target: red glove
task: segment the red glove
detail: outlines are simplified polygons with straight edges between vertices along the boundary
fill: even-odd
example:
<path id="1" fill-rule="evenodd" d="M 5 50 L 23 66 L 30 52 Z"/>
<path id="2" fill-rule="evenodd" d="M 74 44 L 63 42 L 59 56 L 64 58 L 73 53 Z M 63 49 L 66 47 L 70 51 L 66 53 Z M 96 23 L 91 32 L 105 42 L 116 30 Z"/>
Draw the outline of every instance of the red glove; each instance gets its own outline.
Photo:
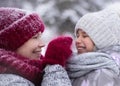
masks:
<path id="1" fill-rule="evenodd" d="M 72 53 L 71 47 L 72 43 L 72 38 L 70 37 L 60 36 L 62 37 L 59 37 L 55 39 L 54 39 L 49 43 L 46 51 L 45 56 L 43 60 L 43 61 L 46 65 L 49 64 L 59 64 L 64 67 L 66 64 L 66 60 L 69 58 Z"/>

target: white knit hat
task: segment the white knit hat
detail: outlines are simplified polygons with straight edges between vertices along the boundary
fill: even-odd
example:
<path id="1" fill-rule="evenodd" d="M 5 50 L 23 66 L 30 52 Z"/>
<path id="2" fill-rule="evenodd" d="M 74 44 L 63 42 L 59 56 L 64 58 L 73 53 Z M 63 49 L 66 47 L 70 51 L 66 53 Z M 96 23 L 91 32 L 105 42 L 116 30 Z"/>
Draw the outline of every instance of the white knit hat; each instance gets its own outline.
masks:
<path id="1" fill-rule="evenodd" d="M 114 45 L 120 45 L 120 7 L 117 7 L 116 5 L 108 7 L 107 8 L 101 11 L 87 14 L 85 15 L 81 18 L 80 19 L 77 23 L 75 27 L 75 34 L 77 30 L 80 29 L 81 29 L 87 33 L 93 41 L 98 49 L 104 48 L 107 47 Z M 120 4 L 118 5 L 120 6 Z"/>

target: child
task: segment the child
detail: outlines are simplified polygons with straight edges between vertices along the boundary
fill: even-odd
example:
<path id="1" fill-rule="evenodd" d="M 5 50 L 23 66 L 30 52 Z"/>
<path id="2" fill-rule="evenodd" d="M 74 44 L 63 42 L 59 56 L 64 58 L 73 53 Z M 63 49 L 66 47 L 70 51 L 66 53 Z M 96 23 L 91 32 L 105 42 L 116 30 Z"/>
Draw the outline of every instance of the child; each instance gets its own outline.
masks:
<path id="1" fill-rule="evenodd" d="M 71 57 L 68 61 L 67 64 L 67 71 L 69 76 L 71 80 L 72 86 L 120 86 L 120 78 L 119 76 L 120 72 L 119 68 L 120 68 L 120 26 L 120 8 L 117 7 L 116 8 L 115 5 L 108 7 L 105 9 L 98 12 L 90 13 L 87 14 L 82 17 L 77 23 L 75 29 L 76 39 L 76 43 L 77 53 L 72 56 Z M 60 71 L 65 71 L 61 66 L 57 65 L 50 65 L 45 68 L 45 80 L 41 83 L 45 84 L 41 86 L 61 86 L 58 84 L 63 82 L 62 81 L 57 79 L 59 78 L 56 76 L 59 75 L 59 72 Z M 55 77 L 52 78 L 58 80 L 56 81 L 55 81 L 48 77 L 50 75 Z M 51 71 L 53 71 L 58 68 L 59 68 L 59 71 L 56 71 L 55 72 L 57 73 L 52 73 Z M 63 73 L 64 77 L 68 75 L 64 74 Z M 49 84 L 47 83 L 56 83 L 54 84 Z M 68 86 L 67 83 L 66 85 L 62 85 L 64 86 Z"/>
<path id="2" fill-rule="evenodd" d="M 79 54 L 74 55 L 68 62 L 68 66 L 67 68 L 69 76 L 70 77 L 72 82 L 72 86 L 120 86 L 120 77 L 119 79 L 120 69 L 119 71 L 120 65 L 119 61 L 120 59 L 120 17 L 119 12 L 120 14 L 120 8 L 116 7 L 116 9 L 114 5 L 109 7 L 101 11 L 84 15 L 77 23 L 75 29 L 76 39 L 76 43 L 77 53 Z"/>
<path id="3" fill-rule="evenodd" d="M 7 77 L 6 73 L 7 74 L 16 74 L 12 76 L 15 78 L 16 77 L 15 75 L 21 76 L 24 78 L 29 80 L 35 84 L 35 86 L 40 86 L 40 83 L 42 79 L 42 69 L 40 57 L 42 56 L 41 53 L 41 48 L 44 47 L 44 44 L 41 39 L 41 36 L 44 30 L 44 25 L 39 16 L 35 13 L 27 14 L 27 12 L 17 8 L 7 8 L 1 7 L 0 10 L 0 73 L 6 76 Z M 21 84 L 20 83 L 19 81 L 23 79 L 20 78 L 20 79 L 18 82 L 14 83 L 18 80 L 13 81 L 13 83 L 17 86 L 21 85 L 24 86 L 26 86 Z M 8 83 L 7 85 L 15 85 L 10 82 L 12 80 L 8 78 L 7 82 Z M 0 84 L 2 85 L 2 86 L 7 83 Z M 9 78 L 12 75 L 8 75 Z M 18 77 L 16 78 L 18 79 Z M 31 86 L 33 86 L 32 84 Z M 4 78 L 5 80 L 5 77 Z"/>

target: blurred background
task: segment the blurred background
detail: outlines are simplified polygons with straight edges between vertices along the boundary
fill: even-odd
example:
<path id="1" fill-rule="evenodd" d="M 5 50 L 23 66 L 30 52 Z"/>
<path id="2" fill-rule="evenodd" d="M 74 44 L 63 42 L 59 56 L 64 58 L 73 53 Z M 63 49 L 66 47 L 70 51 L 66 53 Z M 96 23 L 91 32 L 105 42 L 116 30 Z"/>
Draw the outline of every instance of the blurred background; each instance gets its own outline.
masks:
<path id="1" fill-rule="evenodd" d="M 79 19 L 80 17 L 89 12 L 91 12 L 98 11 L 102 9 L 108 5 L 117 2 L 119 2 L 120 0 L 0 0 L 0 7 L 15 7 L 19 8 L 24 9 L 30 12 L 37 12 L 41 17 L 45 24 L 46 28 L 45 33 L 44 31 L 43 37 L 44 41 L 46 44 L 47 45 L 50 40 L 57 36 L 62 35 L 69 35 L 73 37 L 74 37 L 74 28 L 76 23 Z M 44 54 L 46 48 L 45 46 L 42 53 Z M 73 47 L 74 49 L 74 46 Z"/>

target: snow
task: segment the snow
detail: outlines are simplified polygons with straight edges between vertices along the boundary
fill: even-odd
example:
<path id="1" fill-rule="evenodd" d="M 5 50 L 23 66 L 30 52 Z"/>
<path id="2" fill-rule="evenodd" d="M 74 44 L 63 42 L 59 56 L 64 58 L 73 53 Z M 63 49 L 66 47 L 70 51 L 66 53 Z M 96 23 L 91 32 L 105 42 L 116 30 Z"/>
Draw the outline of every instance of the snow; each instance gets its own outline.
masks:
<path id="1" fill-rule="evenodd" d="M 43 38 L 45 39 L 45 43 L 48 43 L 52 38 L 57 36 L 61 34 L 71 34 L 74 38 L 74 34 L 73 30 L 76 23 L 79 19 L 81 17 L 85 14 L 89 12 L 92 12 L 97 11 L 102 9 L 110 4 L 113 4 L 115 2 L 120 2 L 120 0 L 0 0 L 0 4 L 1 8 L 3 6 L 8 7 L 6 6 L 12 7 L 16 7 L 24 9 L 30 12 L 36 11 L 41 17 L 45 24 L 46 28 L 45 33 L 44 31 Z M 72 28 L 71 26 L 71 22 L 72 22 L 74 26 Z M 66 28 L 62 28 L 62 26 L 66 26 Z M 71 21 L 66 21 L 69 20 Z M 68 30 L 67 28 L 68 26 Z"/>

